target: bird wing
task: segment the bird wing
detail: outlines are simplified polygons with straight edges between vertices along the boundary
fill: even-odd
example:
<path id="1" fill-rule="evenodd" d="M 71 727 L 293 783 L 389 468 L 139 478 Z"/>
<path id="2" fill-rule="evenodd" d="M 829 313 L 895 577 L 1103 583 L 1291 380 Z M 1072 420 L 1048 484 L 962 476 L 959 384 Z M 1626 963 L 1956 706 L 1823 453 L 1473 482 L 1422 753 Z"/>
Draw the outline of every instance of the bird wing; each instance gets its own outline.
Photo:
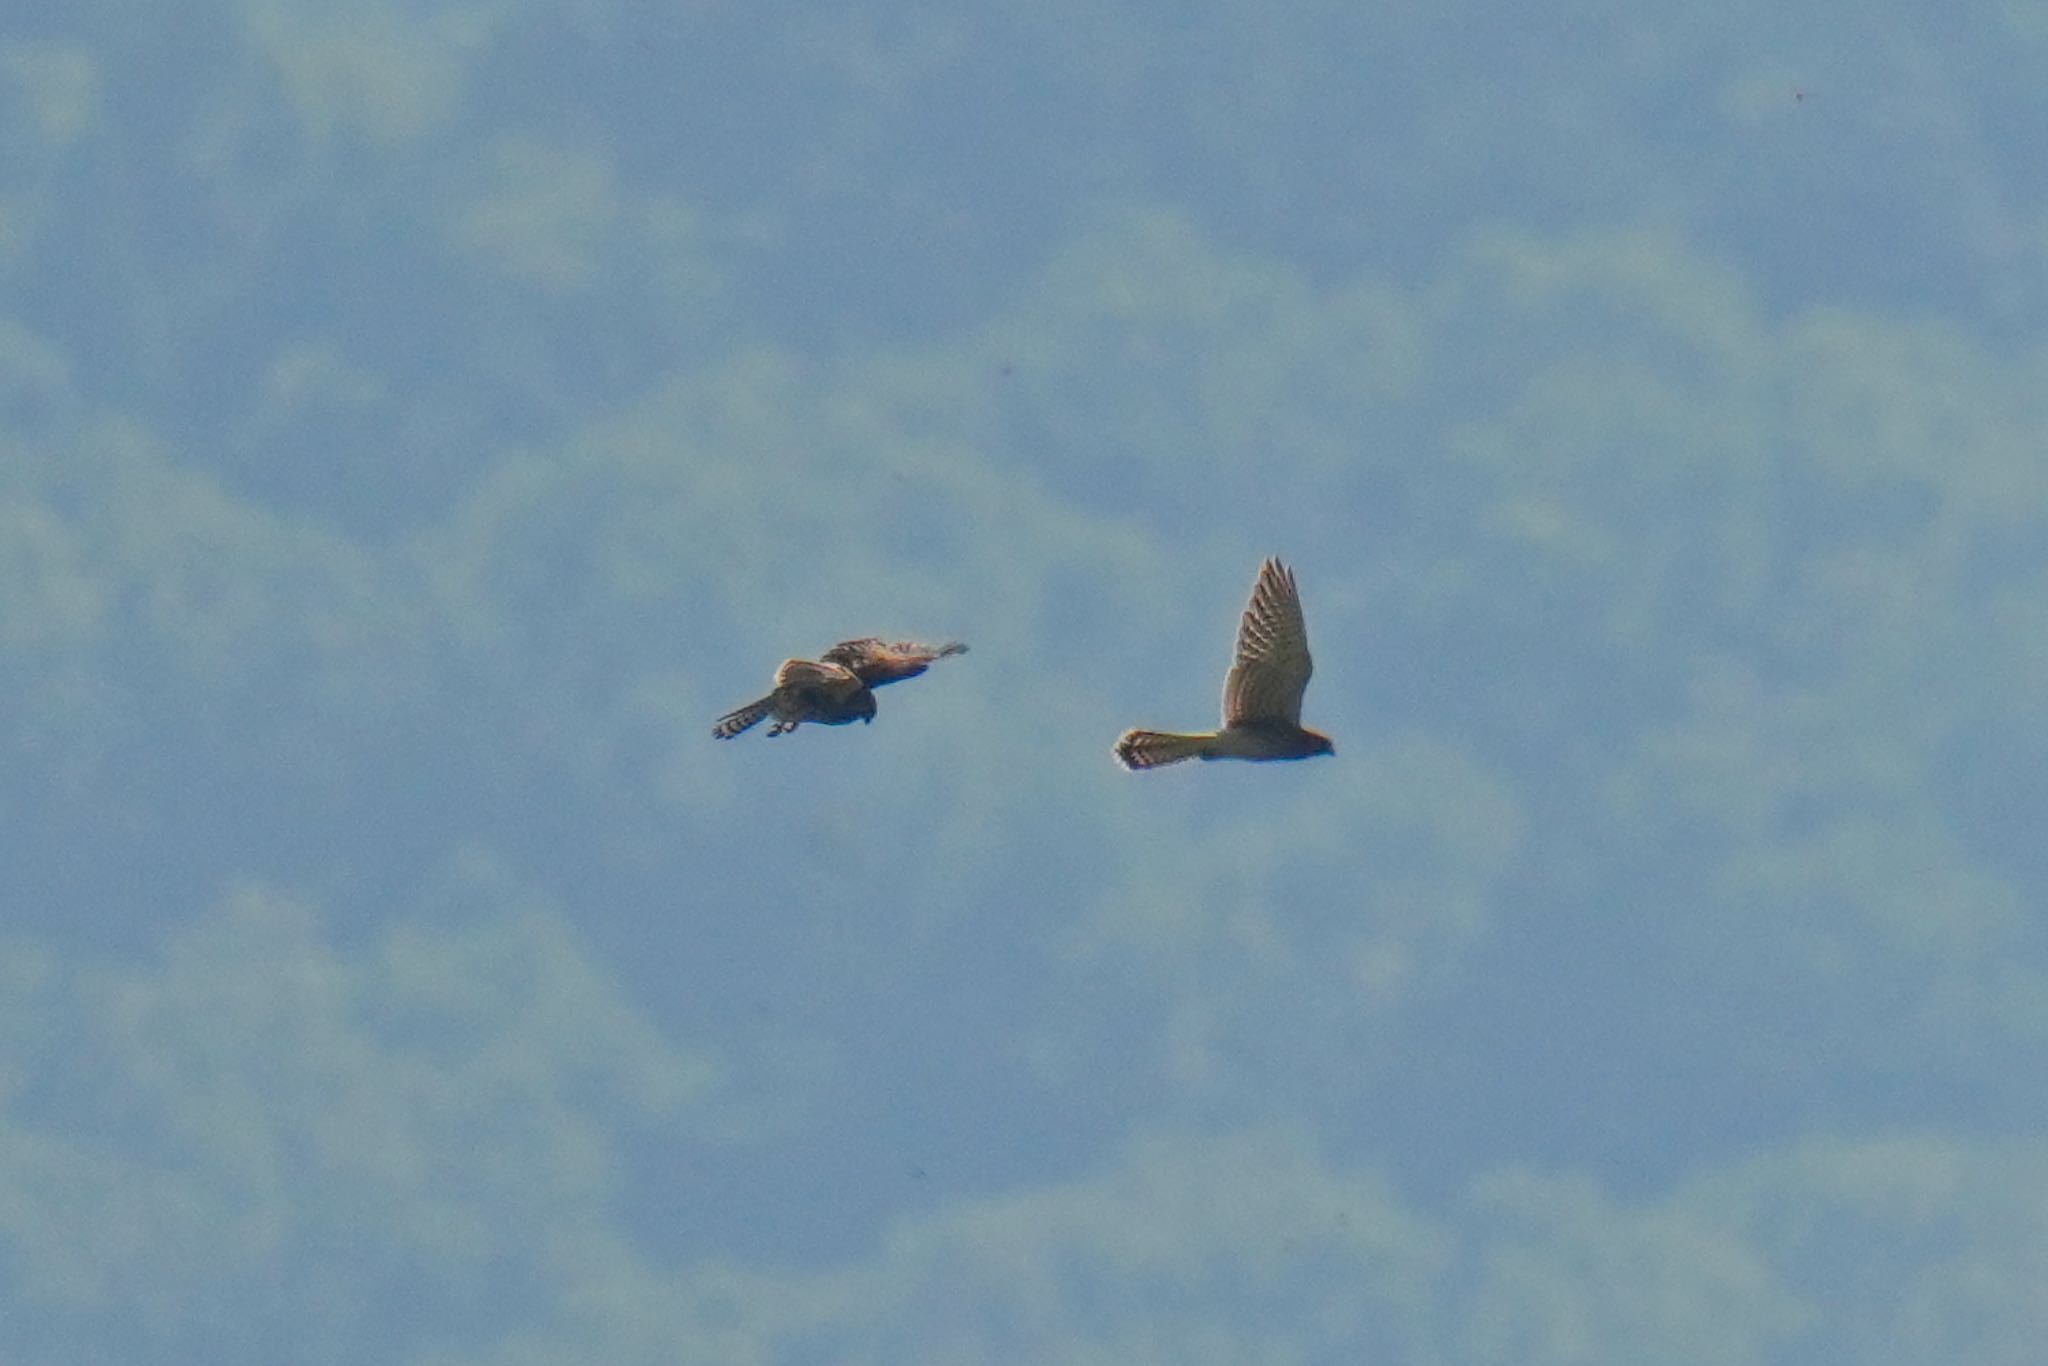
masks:
<path id="1" fill-rule="evenodd" d="M 865 685 L 872 688 L 920 675 L 937 659 L 967 652 L 965 643 L 951 641 L 936 647 L 915 642 L 887 642 L 871 637 L 841 642 L 824 653 L 823 660 L 851 671 Z"/>
<path id="2" fill-rule="evenodd" d="M 778 669 L 775 676 L 776 689 L 789 688 L 811 690 L 821 695 L 836 698 L 850 696 L 860 691 L 864 685 L 852 671 L 835 662 L 788 659 Z"/>
<path id="3" fill-rule="evenodd" d="M 1302 697 L 1313 670 L 1303 614 L 1293 573 L 1275 559 L 1267 559 L 1262 566 L 1239 627 L 1233 663 L 1227 675 L 1223 695 L 1223 721 L 1227 727 L 1254 720 L 1280 720 L 1298 726 Z"/>

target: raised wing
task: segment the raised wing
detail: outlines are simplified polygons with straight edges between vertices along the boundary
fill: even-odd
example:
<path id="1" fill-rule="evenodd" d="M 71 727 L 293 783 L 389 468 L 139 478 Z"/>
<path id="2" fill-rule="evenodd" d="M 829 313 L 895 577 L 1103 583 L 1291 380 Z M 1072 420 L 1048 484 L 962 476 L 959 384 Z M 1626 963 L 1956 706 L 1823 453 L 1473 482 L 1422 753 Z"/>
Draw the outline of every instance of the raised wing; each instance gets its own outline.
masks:
<path id="1" fill-rule="evenodd" d="M 1226 727 L 1249 721 L 1278 720 L 1298 727 L 1302 697 L 1313 670 L 1295 576 L 1276 559 L 1267 559 L 1262 566 L 1240 624 L 1233 663 L 1227 675 L 1223 695 L 1223 720 Z"/>
<path id="2" fill-rule="evenodd" d="M 914 642 L 887 642 L 871 637 L 841 642 L 824 653 L 822 660 L 849 670 L 865 685 L 871 688 L 918 676 L 938 659 L 967 652 L 967 646 L 959 641 L 932 646 Z"/>

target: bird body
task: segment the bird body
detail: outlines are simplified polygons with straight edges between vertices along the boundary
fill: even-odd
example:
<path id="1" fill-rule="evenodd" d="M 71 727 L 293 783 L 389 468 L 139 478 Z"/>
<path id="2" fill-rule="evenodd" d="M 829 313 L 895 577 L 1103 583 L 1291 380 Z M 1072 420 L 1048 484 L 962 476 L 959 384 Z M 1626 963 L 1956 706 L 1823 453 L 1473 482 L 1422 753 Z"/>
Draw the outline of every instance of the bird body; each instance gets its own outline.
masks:
<path id="1" fill-rule="evenodd" d="M 967 646 L 956 641 L 936 648 L 908 642 L 886 643 L 872 637 L 835 644 L 820 660 L 788 659 L 777 669 L 772 693 L 720 717 L 712 731 L 717 739 L 731 739 L 772 716 L 774 720 L 767 733 L 771 738 L 792 731 L 805 722 L 826 725 L 871 722 L 877 710 L 872 688 L 919 675 L 936 659 L 965 652 Z"/>
<path id="2" fill-rule="evenodd" d="M 1119 738 L 1115 754 L 1126 768 L 1134 771 L 1157 767 L 1193 758 L 1206 760 L 1231 758 L 1257 761 L 1299 759 L 1334 752 L 1327 744 L 1317 745 L 1312 738 L 1318 733 L 1256 721 L 1211 732 L 1182 733 L 1132 729 Z"/>
<path id="3" fill-rule="evenodd" d="M 767 734 L 772 737 L 792 731 L 805 721 L 827 725 L 870 722 L 875 714 L 874 694 L 850 670 L 838 665 L 791 658 L 778 667 L 771 693 L 720 718 L 713 728 L 716 738 L 732 738 L 771 716 L 775 719 Z"/>
<path id="4" fill-rule="evenodd" d="M 1239 627 L 1234 655 L 1224 686 L 1221 730 L 1202 733 L 1178 733 L 1135 729 L 1123 733 L 1113 751 L 1124 768 L 1137 772 L 1195 758 L 1206 760 L 1229 758 L 1259 761 L 1297 759 L 1335 753 L 1330 737 L 1299 725 L 1300 705 L 1313 668 L 1298 591 L 1292 572 L 1274 558 L 1263 562 Z"/>

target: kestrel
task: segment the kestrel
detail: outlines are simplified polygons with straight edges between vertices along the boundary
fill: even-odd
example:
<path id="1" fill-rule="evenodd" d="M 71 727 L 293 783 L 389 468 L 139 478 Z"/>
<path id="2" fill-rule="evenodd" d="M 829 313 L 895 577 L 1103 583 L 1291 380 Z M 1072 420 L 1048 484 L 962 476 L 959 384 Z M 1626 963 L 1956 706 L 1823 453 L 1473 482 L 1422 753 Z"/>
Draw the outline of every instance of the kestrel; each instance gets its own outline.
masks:
<path id="1" fill-rule="evenodd" d="M 803 722 L 832 725 L 871 721 L 877 711 L 872 688 L 918 676 L 937 659 L 966 652 L 967 646 L 955 641 L 936 647 L 910 642 L 887 643 L 873 637 L 842 642 L 825 652 L 820 661 L 789 659 L 778 669 L 772 693 L 719 719 L 712 732 L 718 739 L 732 738 L 772 715 L 776 720 L 767 733 L 772 737 L 795 729 Z"/>
<path id="2" fill-rule="evenodd" d="M 1131 771 L 1150 769 L 1192 758 L 1264 760 L 1298 759 L 1335 752 L 1330 737 L 1299 725 L 1301 701 L 1313 669 L 1295 576 L 1275 558 L 1263 563 L 1239 627 L 1233 661 L 1224 684 L 1221 731 L 1186 734 L 1133 729 L 1122 734 L 1113 749 L 1118 762 Z"/>

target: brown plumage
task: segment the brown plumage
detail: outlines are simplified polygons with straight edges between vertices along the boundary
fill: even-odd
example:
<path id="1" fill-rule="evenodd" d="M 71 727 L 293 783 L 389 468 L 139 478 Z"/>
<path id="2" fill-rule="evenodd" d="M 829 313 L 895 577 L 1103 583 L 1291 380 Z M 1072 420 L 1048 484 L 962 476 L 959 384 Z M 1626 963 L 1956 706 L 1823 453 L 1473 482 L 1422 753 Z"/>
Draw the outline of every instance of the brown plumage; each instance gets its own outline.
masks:
<path id="1" fill-rule="evenodd" d="M 774 721 L 767 733 L 771 738 L 792 731 L 805 721 L 828 725 L 848 724 L 853 721 L 871 722 L 876 710 L 873 692 L 851 671 L 837 664 L 789 659 L 776 671 L 773 692 L 718 719 L 712 733 L 719 739 L 733 738 L 772 715 Z"/>
<path id="2" fill-rule="evenodd" d="M 873 688 L 919 676 L 937 659 L 965 653 L 968 646 L 956 641 L 934 647 L 914 642 L 889 643 L 872 637 L 840 642 L 822 655 L 822 660 L 849 669 L 868 687 Z"/>
<path id="3" fill-rule="evenodd" d="M 772 715 L 776 720 L 767 733 L 774 737 L 795 729 L 803 722 L 830 725 L 872 721 L 876 711 L 873 688 L 920 675 L 937 659 L 966 652 L 966 645 L 957 641 L 934 647 L 911 642 L 886 643 L 874 637 L 841 642 L 825 652 L 820 661 L 789 659 L 777 670 L 773 692 L 717 720 L 713 733 L 719 739 L 733 738 Z"/>
<path id="4" fill-rule="evenodd" d="M 1300 707 L 1313 668 L 1298 591 L 1292 572 L 1274 558 L 1263 563 L 1239 626 L 1234 657 L 1224 685 L 1221 730 L 1203 733 L 1173 733 L 1133 729 L 1122 734 L 1113 750 L 1123 767 L 1137 772 L 1193 758 L 1264 760 L 1298 759 L 1335 752 L 1329 737 L 1299 725 Z"/>

